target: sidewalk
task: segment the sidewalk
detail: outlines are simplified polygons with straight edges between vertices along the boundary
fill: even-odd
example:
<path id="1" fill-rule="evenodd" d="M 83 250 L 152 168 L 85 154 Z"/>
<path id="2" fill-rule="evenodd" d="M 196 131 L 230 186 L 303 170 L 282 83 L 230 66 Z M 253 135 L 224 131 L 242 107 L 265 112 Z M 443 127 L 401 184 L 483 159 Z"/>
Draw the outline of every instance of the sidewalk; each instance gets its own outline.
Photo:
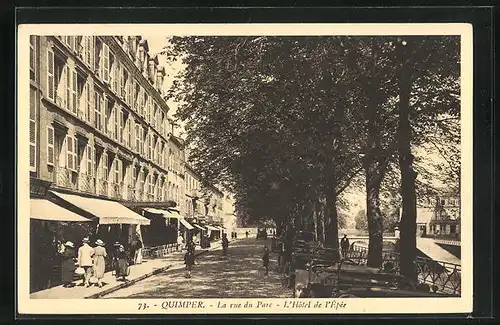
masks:
<path id="1" fill-rule="evenodd" d="M 76 286 L 71 288 L 66 288 L 61 285 L 30 294 L 30 299 L 73 299 L 96 298 L 108 294 L 112 292 L 131 285 L 146 278 L 170 269 L 182 268 L 184 264 L 183 258 L 184 252 L 174 252 L 169 256 L 164 258 L 145 260 L 140 264 L 130 266 L 130 275 L 126 278 L 130 281 L 125 282 L 119 281 L 113 276 L 111 271 L 106 273 L 102 281 L 104 285 L 101 289 L 97 286 L 86 287 L 77 285 L 82 283 L 82 280 L 75 282 Z M 220 243 L 212 243 L 211 247 L 207 249 L 196 248 L 195 255 L 197 256 L 207 252 L 216 250 L 220 248 Z"/>

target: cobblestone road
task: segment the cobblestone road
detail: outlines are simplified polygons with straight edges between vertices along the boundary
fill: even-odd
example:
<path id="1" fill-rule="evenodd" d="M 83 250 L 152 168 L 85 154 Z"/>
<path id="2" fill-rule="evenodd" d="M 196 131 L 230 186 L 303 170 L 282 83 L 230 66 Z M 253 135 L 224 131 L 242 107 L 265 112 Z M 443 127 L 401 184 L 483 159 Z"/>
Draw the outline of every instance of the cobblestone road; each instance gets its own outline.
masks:
<path id="1" fill-rule="evenodd" d="M 270 240 L 266 241 L 251 239 L 242 239 L 235 243 L 230 243 L 228 255 L 223 257 L 220 250 L 210 252 L 198 258 L 193 270 L 191 278 L 184 278 L 184 269 L 170 270 L 143 280 L 131 286 L 112 293 L 103 298 L 243 298 L 284 298 L 293 296 L 291 290 L 281 287 L 278 273 L 270 271 L 268 277 L 264 273 L 261 256 L 265 243 L 270 247 Z M 276 268 L 276 254 L 271 254 L 271 269 Z"/>

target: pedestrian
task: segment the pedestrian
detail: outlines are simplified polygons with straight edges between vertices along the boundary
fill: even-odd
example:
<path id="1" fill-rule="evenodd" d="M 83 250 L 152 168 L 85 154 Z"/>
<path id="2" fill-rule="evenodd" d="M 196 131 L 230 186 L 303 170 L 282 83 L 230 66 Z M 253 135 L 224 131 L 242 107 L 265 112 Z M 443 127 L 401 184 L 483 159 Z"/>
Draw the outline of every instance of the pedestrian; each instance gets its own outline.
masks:
<path id="1" fill-rule="evenodd" d="M 141 264 L 142 262 L 142 251 L 143 245 L 141 240 L 139 238 L 136 243 L 136 247 L 134 259 L 134 264 Z"/>
<path id="2" fill-rule="evenodd" d="M 221 242 L 223 250 L 223 255 L 226 255 L 227 253 L 228 246 L 229 242 L 227 238 L 227 234 L 225 233 L 224 232 Z"/>
<path id="3" fill-rule="evenodd" d="M 75 267 L 75 252 L 74 245 L 71 241 L 67 241 L 64 245 L 64 249 L 61 255 L 62 259 L 61 266 L 61 279 L 64 287 L 73 287 L 74 285 L 73 283 Z"/>
<path id="4" fill-rule="evenodd" d="M 263 263 L 264 268 L 265 266 L 265 275 L 268 275 L 269 269 L 269 250 L 267 246 L 268 245 L 264 246 L 264 252 L 262 257 Z"/>
<path id="5" fill-rule="evenodd" d="M 85 273 L 84 274 L 83 281 L 81 285 L 87 287 L 90 285 L 89 281 L 92 273 L 93 259 L 94 250 L 89 244 L 90 241 L 88 237 L 82 238 L 82 245 L 78 251 L 78 266 L 84 269 Z"/>
<path id="6" fill-rule="evenodd" d="M 185 253 L 184 258 L 184 262 L 186 266 L 186 277 L 189 278 L 191 277 L 192 266 L 194 265 L 195 256 L 193 252 L 189 250 Z"/>
<path id="7" fill-rule="evenodd" d="M 120 277 L 119 268 L 118 255 L 119 257 L 119 249 L 121 245 L 118 241 L 113 244 L 113 249 L 111 254 L 112 258 L 112 267 L 114 271 L 116 279 L 117 279 Z"/>
<path id="8" fill-rule="evenodd" d="M 107 253 L 106 251 L 104 242 L 102 240 L 98 239 L 96 242 L 96 246 L 97 245 L 94 249 L 94 275 L 97 280 L 97 285 L 102 288 L 102 279 L 104 276 L 106 263 L 105 262 L 105 258 L 107 257 Z"/>
<path id="9" fill-rule="evenodd" d="M 195 244 L 192 238 L 190 239 L 189 240 L 186 245 L 186 249 L 187 251 L 192 253 L 193 254 L 194 254 L 195 248 Z"/>
<path id="10" fill-rule="evenodd" d="M 234 235 L 234 239 L 237 239 L 237 233 L 235 230 Z"/>
<path id="11" fill-rule="evenodd" d="M 122 281 L 127 281 L 126 277 L 128 276 L 129 266 L 127 253 L 123 245 L 120 245 L 118 249 L 118 254 L 117 258 L 118 262 L 118 273 L 117 271 L 118 276 L 116 277 L 120 278 L 120 276 Z"/>
<path id="12" fill-rule="evenodd" d="M 184 245 L 184 239 L 180 233 L 177 238 L 177 250 L 182 250 Z"/>
<path id="13" fill-rule="evenodd" d="M 348 254 L 349 248 L 349 239 L 348 239 L 346 234 L 344 234 L 344 236 L 341 240 L 341 246 L 342 254 L 342 258 L 346 259 Z"/>

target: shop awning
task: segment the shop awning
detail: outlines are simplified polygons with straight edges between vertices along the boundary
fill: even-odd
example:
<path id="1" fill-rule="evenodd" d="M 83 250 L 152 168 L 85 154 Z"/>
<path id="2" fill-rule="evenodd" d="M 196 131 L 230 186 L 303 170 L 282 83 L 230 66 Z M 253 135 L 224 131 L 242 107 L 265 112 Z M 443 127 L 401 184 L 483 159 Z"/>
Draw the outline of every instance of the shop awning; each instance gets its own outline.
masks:
<path id="1" fill-rule="evenodd" d="M 191 230 L 195 228 L 189 223 L 189 222 L 182 218 L 178 220 L 180 221 L 180 223 L 188 229 Z"/>
<path id="2" fill-rule="evenodd" d="M 152 208 L 145 208 L 144 210 L 151 213 L 156 214 L 160 214 L 164 216 L 166 218 L 174 218 L 179 219 L 183 218 L 178 211 L 172 210 L 172 211 L 160 209 Z"/>
<path id="3" fill-rule="evenodd" d="M 208 230 L 215 231 L 219 231 L 221 230 L 213 226 L 209 225 L 205 225 L 205 226 Z"/>
<path id="4" fill-rule="evenodd" d="M 83 222 L 87 222 L 92 221 L 73 212 L 63 208 L 56 204 L 44 199 L 30 199 L 30 217 L 34 219 L 42 220 L 55 221 L 64 221 Z"/>
<path id="5" fill-rule="evenodd" d="M 69 194 L 64 194 L 53 191 L 50 192 L 54 194 L 66 201 L 94 215 L 99 218 L 99 224 L 127 224 L 150 225 L 150 219 L 145 218 L 117 202 L 100 199 L 83 197 L 81 196 Z"/>
<path id="6" fill-rule="evenodd" d="M 201 230 L 207 230 L 201 226 L 197 224 L 194 224 L 195 227 Z"/>

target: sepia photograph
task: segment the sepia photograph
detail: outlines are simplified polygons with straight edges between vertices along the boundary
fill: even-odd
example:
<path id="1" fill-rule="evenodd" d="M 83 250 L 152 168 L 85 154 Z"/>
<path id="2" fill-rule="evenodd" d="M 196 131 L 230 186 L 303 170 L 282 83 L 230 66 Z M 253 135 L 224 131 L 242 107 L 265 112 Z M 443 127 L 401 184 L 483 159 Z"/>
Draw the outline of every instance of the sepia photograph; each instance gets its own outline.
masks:
<path id="1" fill-rule="evenodd" d="M 100 313 L 326 313 L 471 312 L 472 302 L 472 26 L 465 24 L 293 24 L 75 25 L 20 25 L 18 37 L 18 301 L 20 313 Z"/>

